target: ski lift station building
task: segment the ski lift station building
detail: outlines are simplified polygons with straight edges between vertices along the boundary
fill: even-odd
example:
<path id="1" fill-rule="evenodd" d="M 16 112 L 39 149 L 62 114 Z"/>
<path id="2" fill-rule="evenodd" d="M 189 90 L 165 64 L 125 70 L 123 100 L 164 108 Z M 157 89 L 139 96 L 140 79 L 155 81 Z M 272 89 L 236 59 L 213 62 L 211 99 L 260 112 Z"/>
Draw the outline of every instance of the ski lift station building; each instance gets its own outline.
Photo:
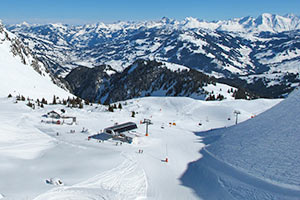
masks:
<path id="1" fill-rule="evenodd" d="M 104 133 L 111 135 L 114 137 L 119 137 L 124 138 L 127 142 L 131 143 L 133 141 L 133 137 L 131 136 L 126 135 L 125 133 L 135 129 L 137 129 L 137 127 L 136 123 L 132 122 L 125 122 L 127 123 L 119 124 L 114 126 L 108 127 L 104 129 Z"/>

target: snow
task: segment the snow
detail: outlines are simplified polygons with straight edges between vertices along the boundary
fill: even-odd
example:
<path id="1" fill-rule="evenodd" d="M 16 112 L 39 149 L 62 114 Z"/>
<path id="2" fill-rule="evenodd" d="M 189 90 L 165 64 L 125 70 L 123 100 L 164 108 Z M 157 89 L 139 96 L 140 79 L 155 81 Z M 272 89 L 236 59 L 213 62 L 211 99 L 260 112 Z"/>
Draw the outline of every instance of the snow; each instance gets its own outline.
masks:
<path id="1" fill-rule="evenodd" d="M 139 39 L 135 40 L 136 44 L 141 45 L 147 42 L 147 39 Z"/>
<path id="2" fill-rule="evenodd" d="M 272 67 L 270 71 L 272 72 L 273 71 L 278 71 L 290 73 L 294 73 L 296 74 L 300 72 L 300 62 L 296 60 L 291 60 L 293 61 L 288 61 L 280 63 L 276 68 L 274 67 Z"/>
<path id="3" fill-rule="evenodd" d="M 171 46 L 166 46 L 164 49 L 165 54 L 166 53 L 171 50 L 175 48 L 177 46 L 173 46 L 169 45 Z"/>
<path id="4" fill-rule="evenodd" d="M 186 29 L 190 29 L 197 28 L 201 27 L 202 23 L 197 19 L 192 17 L 187 17 L 184 22 L 184 23 L 183 27 Z"/>
<path id="5" fill-rule="evenodd" d="M 111 60 L 107 62 L 104 64 L 110 65 L 113 69 L 118 71 L 120 72 L 124 70 L 127 66 L 123 66 L 125 65 L 124 61 L 120 60 Z"/>
<path id="6" fill-rule="evenodd" d="M 180 21 L 164 19 L 158 21 L 138 22 L 119 22 L 111 24 L 97 23 L 99 24 L 74 25 L 76 26 L 69 25 L 55 24 L 22 26 L 14 25 L 8 26 L 10 29 L 21 36 L 37 54 L 41 58 L 50 58 L 53 63 L 58 63 L 51 69 L 61 76 L 65 76 L 70 70 L 80 65 L 91 67 L 99 65 L 104 63 L 111 64 L 114 69 L 121 71 L 131 64 L 137 59 L 158 59 L 166 61 L 176 59 L 171 54 L 176 54 L 177 58 L 193 66 L 198 59 L 197 55 L 193 55 L 196 61 L 191 62 L 180 56 L 186 56 L 187 52 L 198 54 L 204 54 L 199 57 L 206 56 L 206 61 L 213 60 L 208 65 L 218 62 L 218 61 L 232 64 L 225 69 L 234 73 L 245 74 L 253 73 L 257 63 L 253 57 L 258 58 L 260 63 L 274 66 L 278 65 L 287 59 L 292 60 L 297 59 L 298 51 L 290 51 L 279 53 L 274 57 L 268 57 L 262 53 L 259 55 L 252 55 L 250 50 L 259 45 L 261 53 L 267 47 L 265 42 L 275 38 L 274 34 L 270 39 L 258 34 L 262 31 L 268 30 L 274 33 L 285 31 L 296 30 L 300 29 L 300 21 L 297 16 L 289 15 L 284 16 L 264 14 L 256 18 L 252 17 L 246 17 L 220 21 L 208 22 L 190 17 Z M 230 53 L 230 40 L 236 37 L 244 38 L 247 45 L 252 45 L 248 47 L 235 43 L 243 48 L 238 47 Z M 214 45 L 218 45 L 223 49 L 225 54 L 220 55 L 214 51 Z M 44 29 L 53 32 L 52 36 L 41 34 Z M 298 46 L 295 44 L 288 44 L 288 42 L 281 41 L 286 47 Z M 100 48 L 101 44 L 109 46 L 110 50 L 104 51 L 108 48 Z M 227 37 L 227 41 L 221 45 L 223 37 Z M 224 63 L 217 66 L 223 70 Z M 207 67 L 198 64 L 196 67 L 205 68 Z M 216 44 L 209 44 L 214 40 Z M 143 31 L 141 35 L 136 33 Z M 182 47 L 180 40 L 184 43 Z M 126 38 L 128 36 L 130 43 Z M 229 58 L 225 56 L 230 54 Z"/>
<path id="7" fill-rule="evenodd" d="M 40 76 L 30 65 L 22 64 L 20 57 L 11 55 L 9 42 L 5 40 L 0 42 L 0 119 L 1 123 L 0 132 L 0 199 L 18 200 L 23 199 L 46 200 L 68 199 L 77 200 L 106 199 L 231 199 L 298 199 L 300 195 L 299 154 L 299 126 L 298 111 L 300 107 L 300 93 L 297 89 L 285 102 L 280 99 L 234 100 L 227 91 L 232 88 L 224 84 L 208 85 L 205 90 L 218 94 L 218 92 L 226 97 L 225 101 L 207 102 L 185 97 L 149 97 L 133 99 L 121 102 L 123 109 L 117 109 L 113 112 L 108 112 L 107 107 L 100 105 L 86 106 L 82 109 L 68 108 L 62 105 L 47 105 L 43 108 L 30 109 L 25 102 L 16 102 L 16 98 L 6 98 L 9 93 L 15 96 L 19 94 L 35 99 L 44 97 L 51 101 L 54 95 L 64 98 L 71 95 L 52 83 L 49 75 Z M 136 140 L 132 145 L 111 139 L 100 142 L 95 139 L 88 140 L 88 137 L 100 133 L 104 128 L 131 120 L 139 125 L 132 133 Z M 44 123 L 42 116 L 50 111 L 64 108 L 67 116 L 76 116 L 77 123 L 72 125 Z M 131 28 L 137 26 L 129 23 L 122 22 L 104 26 L 115 31 L 126 27 Z M 202 40 L 197 40 L 191 35 L 181 35 L 181 39 L 189 41 L 202 48 L 207 43 Z M 187 19 L 190 27 L 210 26 L 210 24 L 193 19 Z M 172 70 L 186 70 L 184 66 L 164 62 L 164 66 Z M 149 127 L 149 136 L 145 136 L 145 125 L 139 123 L 146 118 L 154 122 Z M 110 60 L 109 64 L 121 71 L 125 62 Z M 229 22 L 226 27 L 236 31 L 241 27 Z M 239 111 L 238 125 L 234 126 L 236 117 L 233 111 Z M 155 27 L 166 25 L 166 22 L 148 24 Z M 238 72 L 242 71 L 228 64 L 227 69 Z M 154 52 L 161 45 L 157 41 L 152 47 Z M 250 51 L 246 48 L 242 50 L 244 55 L 249 55 Z M 82 62 L 77 60 L 77 64 L 89 64 L 89 61 Z M 157 95 L 166 95 L 162 89 Z M 131 117 L 132 110 L 136 113 L 135 118 Z M 32 56 L 24 59 L 30 63 Z M 289 68 L 284 62 L 281 68 Z M 0 38 L 5 39 L 4 35 L 0 33 Z M 57 24 L 55 28 L 64 28 Z M 106 70 L 110 75 L 114 71 Z M 78 34 L 86 34 L 85 30 Z M 87 131 L 81 132 L 84 127 Z M 16 37 L 10 33 L 10 37 Z M 141 150 L 145 153 L 137 153 Z M 244 62 L 248 62 L 247 57 Z"/>
<path id="8" fill-rule="evenodd" d="M 155 52 L 161 45 L 161 43 L 159 42 L 153 42 L 155 43 L 151 46 L 150 46 L 149 50 L 151 51 L 149 52 Z"/>
<path id="9" fill-rule="evenodd" d="M 208 44 L 207 42 L 202 39 L 198 39 L 194 37 L 194 36 L 187 32 L 187 33 L 180 34 L 179 39 L 179 40 L 184 41 L 186 41 L 196 45 L 199 48 L 193 52 L 205 54 L 207 53 L 203 50 L 203 46 L 207 46 Z"/>
<path id="10" fill-rule="evenodd" d="M 195 18 L 189 17 L 184 20 L 180 22 L 182 29 L 200 29 L 198 28 L 213 30 L 219 30 L 231 32 L 242 33 L 255 33 L 265 31 L 276 32 L 280 32 L 294 30 L 299 29 L 299 17 L 292 15 L 280 16 L 267 13 L 264 13 L 256 18 L 251 17 L 237 18 L 228 20 L 224 20 L 212 22 L 201 21 Z"/>
<path id="11" fill-rule="evenodd" d="M 36 72 L 31 65 L 33 57 L 29 55 L 27 57 L 23 54 L 26 64 L 23 64 L 21 57 L 18 55 L 15 57 L 11 51 L 11 41 L 10 41 L 4 37 L 4 32 L 0 33 L 0 38 L 4 39 L 4 40 L 0 42 L 0 78 L 1 82 L 0 93 L 0 97 L 8 96 L 8 94 L 17 95 L 23 95 L 27 98 L 28 97 L 35 99 L 40 98 L 45 98 L 52 101 L 53 95 L 63 98 L 66 98 L 73 95 L 60 88 L 52 82 L 50 76 L 46 73 L 42 71 L 42 75 Z M 12 34 L 8 32 L 11 39 L 16 37 Z"/>
<path id="12" fill-rule="evenodd" d="M 299 126 L 300 92 L 298 87 L 288 98 L 264 113 L 256 116 L 252 119 L 231 127 L 213 130 L 196 134 L 209 144 L 201 152 L 203 158 L 189 164 L 189 168 L 182 177 L 184 185 L 188 185 L 195 189 L 193 190 L 204 198 L 211 198 L 216 196 L 223 199 L 253 199 L 253 195 L 259 199 L 298 199 L 300 194 L 299 153 Z M 207 174 L 201 180 L 197 180 L 190 177 L 193 173 L 203 177 L 205 172 Z M 213 192 L 207 190 L 212 184 L 214 188 Z M 205 187 L 204 183 L 208 184 Z"/>
<path id="13" fill-rule="evenodd" d="M 111 75 L 117 73 L 115 71 L 106 69 L 105 71 L 110 77 Z"/>
<path id="14" fill-rule="evenodd" d="M 165 62 L 161 62 L 164 64 L 161 66 L 164 66 L 173 71 L 181 70 L 179 71 L 185 70 L 189 71 L 191 69 L 185 66 L 173 63 Z"/>
<path id="15" fill-rule="evenodd" d="M 94 67 L 93 63 L 90 61 L 84 61 L 78 60 L 80 61 L 76 61 L 74 62 L 76 65 L 83 66 L 87 67 L 92 68 Z"/>
<path id="16" fill-rule="evenodd" d="M 230 52 L 231 48 L 228 47 L 221 44 L 217 43 L 218 46 L 228 52 Z"/>
<path id="17" fill-rule="evenodd" d="M 225 99 L 229 100 L 233 100 L 234 98 L 232 93 L 228 93 L 228 91 L 233 91 L 237 90 L 237 88 L 229 86 L 225 84 L 215 83 L 217 84 L 208 84 L 208 85 L 203 87 L 204 90 L 210 93 L 215 95 L 216 98 L 219 94 L 224 96 Z"/>
<path id="18" fill-rule="evenodd" d="M 117 109 L 113 112 L 108 112 L 106 107 L 101 105 L 86 106 L 82 109 L 67 108 L 62 105 L 46 105 L 43 109 L 39 108 L 34 110 L 26 106 L 26 102 L 14 103 L 15 99 L 0 98 L 0 120 L 5 124 L 0 127 L 1 138 L 0 143 L 0 178 L 5 181 L 0 183 L 0 193 L 10 200 L 29 199 L 42 200 L 59 199 L 138 199 L 199 199 L 192 189 L 183 185 L 179 179 L 187 169 L 188 163 L 203 157 L 197 152 L 205 146 L 193 132 L 234 125 L 234 117 L 233 112 L 236 108 L 241 111 L 240 122 L 260 113 L 281 101 L 262 99 L 250 101 L 245 100 L 213 102 L 200 101 L 185 97 L 148 97 L 129 100 L 122 102 L 123 110 Z M 88 136 L 95 134 L 117 122 L 121 123 L 131 121 L 138 123 L 138 130 L 133 132 L 138 138 L 136 145 L 124 143 L 116 146 L 116 141 L 110 139 L 100 143 L 95 139 L 87 140 Z M 59 110 L 64 108 L 67 116 L 77 116 L 77 125 L 61 125 L 41 123 L 42 115 L 52 110 Z M 144 118 L 152 119 L 153 125 L 149 125 L 149 136 L 145 137 L 145 125 L 139 123 Z M 45 180 L 61 180 L 62 184 L 47 184 Z M 130 117 L 132 111 L 136 112 L 136 118 Z M 138 149 L 143 149 L 144 153 L 139 154 Z M 84 126 L 89 131 L 81 132 Z M 163 162 L 167 156 L 170 162 Z M 69 131 L 75 129 L 75 134 Z M 9 147 L 8 151 L 3 147 Z"/>
<path id="19" fill-rule="evenodd" d="M 224 70 L 225 69 L 233 73 L 237 74 L 241 74 L 242 75 L 246 73 L 247 72 L 244 72 L 236 67 L 229 64 L 227 64 L 224 66 Z M 222 53 L 224 56 L 224 57 L 228 57 L 228 56 Z"/>

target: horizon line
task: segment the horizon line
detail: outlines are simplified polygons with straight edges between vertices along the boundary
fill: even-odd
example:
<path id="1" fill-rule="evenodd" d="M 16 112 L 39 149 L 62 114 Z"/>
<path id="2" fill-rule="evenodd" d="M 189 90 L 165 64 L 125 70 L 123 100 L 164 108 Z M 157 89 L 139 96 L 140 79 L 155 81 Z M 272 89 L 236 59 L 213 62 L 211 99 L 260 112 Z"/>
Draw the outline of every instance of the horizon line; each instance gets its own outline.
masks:
<path id="1" fill-rule="evenodd" d="M 151 19 L 129 20 L 123 19 L 115 20 L 95 20 L 73 19 L 66 19 L 62 20 L 56 19 L 40 19 L 36 18 L 24 20 L 14 19 L 1 19 L 0 17 L 0 23 L 4 24 L 5 25 L 18 25 L 22 24 L 35 25 L 56 24 L 69 25 L 77 25 L 96 24 L 102 23 L 105 24 L 116 24 L 122 22 L 134 23 L 151 22 L 155 22 L 163 20 L 164 18 L 176 21 L 181 22 L 187 19 L 188 18 L 193 18 L 198 20 L 199 21 L 210 22 L 223 21 L 227 21 L 236 19 L 240 19 L 248 17 L 256 18 L 264 14 L 278 15 L 284 17 L 289 16 L 287 15 L 292 15 L 297 17 L 300 18 L 300 15 L 298 15 L 294 13 L 287 13 L 283 15 L 278 14 L 274 13 L 265 12 L 255 16 L 248 15 L 241 17 L 234 17 L 226 19 L 212 20 L 201 19 L 197 17 L 191 16 L 187 16 L 181 19 L 177 19 L 172 17 L 164 16 L 154 19 L 155 18 Z"/>

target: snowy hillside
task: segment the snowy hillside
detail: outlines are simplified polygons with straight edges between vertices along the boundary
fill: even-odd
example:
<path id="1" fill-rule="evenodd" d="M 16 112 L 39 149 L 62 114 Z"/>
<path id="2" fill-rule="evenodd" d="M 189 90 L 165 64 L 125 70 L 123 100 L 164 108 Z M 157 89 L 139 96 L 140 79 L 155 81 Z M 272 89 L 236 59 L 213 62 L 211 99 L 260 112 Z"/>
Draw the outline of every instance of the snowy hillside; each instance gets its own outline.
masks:
<path id="1" fill-rule="evenodd" d="M 218 83 L 216 79 L 208 76 L 203 73 L 193 69 L 190 69 L 184 66 L 176 64 L 139 59 L 131 65 L 121 72 L 117 72 L 108 65 L 101 65 L 93 68 L 83 67 L 78 67 L 72 70 L 65 78 L 70 86 L 72 93 L 91 102 L 99 102 L 107 104 L 114 102 L 146 96 L 178 96 L 191 97 L 195 99 L 205 100 L 242 99 L 252 99 L 254 96 L 229 85 Z M 236 94 L 238 90 L 240 94 Z"/>
<path id="2" fill-rule="evenodd" d="M 45 98 L 51 100 L 53 97 L 53 95 L 63 98 L 65 98 L 70 95 L 70 94 L 53 83 L 53 79 L 47 71 L 44 65 L 35 58 L 27 47 L 13 34 L 8 31 L 0 24 L 0 81 L 1 79 L 0 96 L 2 97 L 7 96 L 10 94 L 14 96 L 18 95 L 22 95 L 26 98 L 29 97 L 35 99 L 40 98 Z"/>
<path id="3" fill-rule="evenodd" d="M 205 157 L 191 164 L 182 179 L 185 185 L 191 185 L 195 192 L 204 198 L 217 199 L 216 193 L 222 195 L 222 199 L 253 199 L 254 195 L 257 199 L 299 199 L 300 194 L 299 153 L 299 128 L 300 92 L 297 88 L 288 98 L 271 109 L 252 119 L 232 127 L 211 131 L 204 133 L 199 133 L 202 137 L 204 141 L 213 138 L 209 143 L 211 144 L 200 153 Z M 207 176 L 203 181 L 191 180 L 184 180 L 191 175 L 197 173 L 200 179 L 202 172 L 206 170 Z M 210 182 L 216 189 L 213 193 L 204 190 L 208 187 L 200 188 L 196 184 L 202 185 L 211 178 Z"/>
<path id="4" fill-rule="evenodd" d="M 199 150 L 205 146 L 193 132 L 202 131 L 225 126 L 232 126 L 235 122 L 233 111 L 240 110 L 239 122 L 246 120 L 260 113 L 281 101 L 261 99 L 250 101 L 240 100 L 216 102 L 206 102 L 184 97 L 148 97 L 120 102 L 123 108 L 108 113 L 107 107 L 100 105 L 86 106 L 82 109 L 69 108 L 62 105 L 47 105 L 43 108 L 31 109 L 23 103 L 14 104 L 15 99 L 0 98 L 0 121 L 4 123 L 0 127 L 0 198 L 12 200 L 32 199 L 39 200 L 49 200 L 70 199 L 74 200 L 109 199 L 201 199 L 192 189 L 183 185 L 179 179 L 186 170 L 188 163 L 200 158 Z M 119 141 L 110 139 L 103 142 L 93 139 L 88 140 L 88 137 L 97 134 L 106 127 L 128 121 L 137 122 L 138 128 L 130 134 L 136 137 L 135 142 L 131 144 L 124 143 L 121 145 Z M 77 117 L 76 124 L 70 125 L 66 123 L 58 125 L 53 120 L 42 116 L 53 110 L 58 111 L 65 108 L 65 115 Z M 149 136 L 145 136 L 145 125 L 139 122 L 145 118 L 150 119 L 154 124 L 149 126 Z M 135 117 L 130 117 L 135 110 Z M 137 153 L 142 149 L 144 153 Z M 169 162 L 164 162 L 167 157 Z"/>

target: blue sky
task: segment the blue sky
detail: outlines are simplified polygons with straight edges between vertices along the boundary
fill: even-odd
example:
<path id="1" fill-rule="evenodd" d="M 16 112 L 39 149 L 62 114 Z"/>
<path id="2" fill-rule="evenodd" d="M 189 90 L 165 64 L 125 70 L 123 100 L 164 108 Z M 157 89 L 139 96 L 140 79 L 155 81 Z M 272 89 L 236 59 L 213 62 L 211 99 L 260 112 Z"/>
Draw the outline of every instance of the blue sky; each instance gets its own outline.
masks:
<path id="1" fill-rule="evenodd" d="M 174 19 L 181 20 L 187 17 L 193 17 L 208 20 L 206 21 L 229 19 L 237 17 L 251 16 L 255 17 L 263 13 L 270 13 L 283 15 L 289 13 L 293 13 L 300 16 L 300 0 L 250 0 L 246 1 L 240 0 L 105 0 L 107 1 L 99 0 L 3 0 L 0 4 L 0 19 L 5 23 L 20 23 L 24 21 L 31 23 L 50 23 L 58 22 L 76 24 L 102 22 L 109 23 L 119 21 L 131 21 L 158 20 L 165 16 Z"/>

